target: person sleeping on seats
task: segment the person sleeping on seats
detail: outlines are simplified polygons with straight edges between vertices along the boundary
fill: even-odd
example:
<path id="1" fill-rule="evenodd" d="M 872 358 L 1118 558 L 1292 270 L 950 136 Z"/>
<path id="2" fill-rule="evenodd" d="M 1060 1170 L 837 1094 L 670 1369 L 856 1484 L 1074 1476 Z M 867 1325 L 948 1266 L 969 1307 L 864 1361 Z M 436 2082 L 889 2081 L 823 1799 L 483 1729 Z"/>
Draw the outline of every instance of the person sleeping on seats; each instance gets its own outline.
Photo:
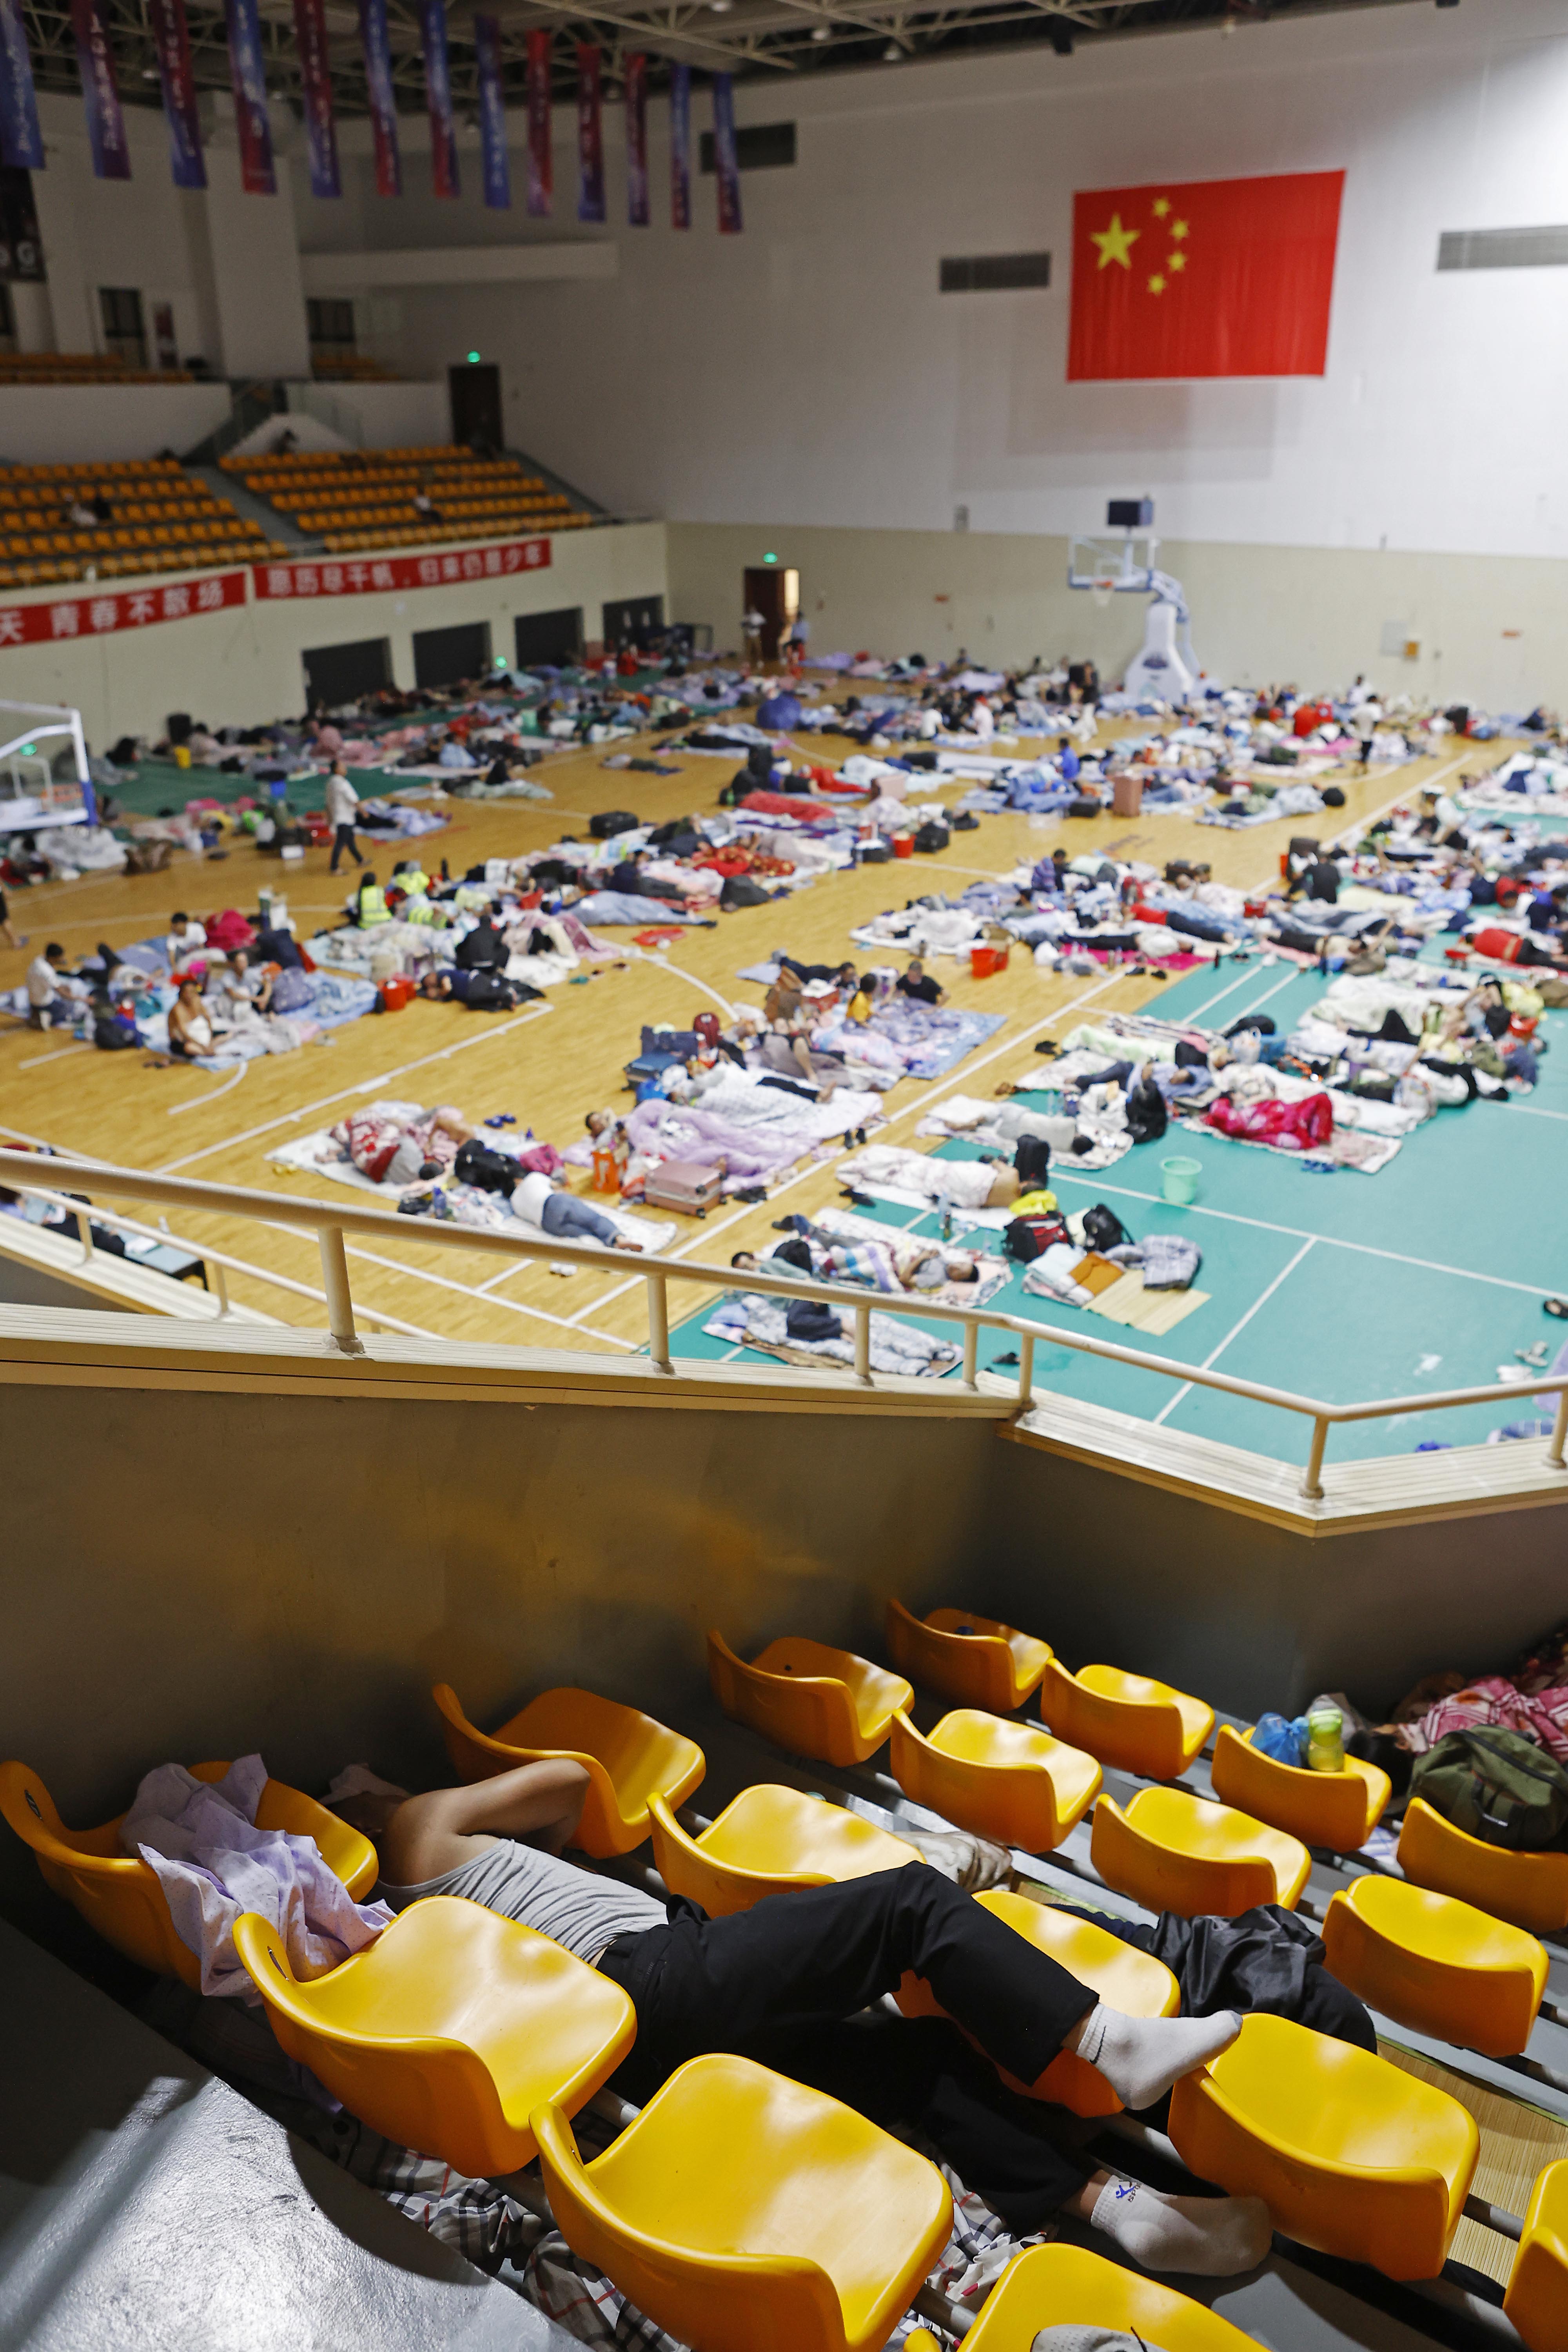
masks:
<path id="1" fill-rule="evenodd" d="M 716 2051 L 744 2055 L 835 2096 L 882 2126 L 920 2133 L 1019 2235 L 1044 2229 L 1058 2211 L 1092 2224 L 1148 2269 L 1226 2276 L 1255 2267 L 1269 2251 L 1271 2221 L 1260 2199 L 1173 2197 L 1079 2159 L 1062 2112 L 1007 2090 L 996 2068 L 1031 2084 L 1064 2048 L 1097 2066 L 1130 2109 L 1146 2108 L 1237 2038 L 1238 2015 L 1160 2020 L 1126 2017 L 926 1863 L 774 1897 L 716 1920 L 684 1897 L 661 1905 L 642 1891 L 562 1859 L 580 1820 L 589 1780 L 581 1765 L 560 1758 L 531 1763 L 477 1783 L 406 1797 L 369 1792 L 342 1797 L 337 1810 L 377 1845 L 383 1873 L 375 1894 L 395 1910 L 434 1895 L 465 1897 L 535 1929 L 622 1986 L 637 2012 L 637 2042 L 609 2087 L 639 2106 L 687 2059 Z M 880 2005 L 909 1970 L 926 1979 L 947 2017 L 899 2020 Z"/>

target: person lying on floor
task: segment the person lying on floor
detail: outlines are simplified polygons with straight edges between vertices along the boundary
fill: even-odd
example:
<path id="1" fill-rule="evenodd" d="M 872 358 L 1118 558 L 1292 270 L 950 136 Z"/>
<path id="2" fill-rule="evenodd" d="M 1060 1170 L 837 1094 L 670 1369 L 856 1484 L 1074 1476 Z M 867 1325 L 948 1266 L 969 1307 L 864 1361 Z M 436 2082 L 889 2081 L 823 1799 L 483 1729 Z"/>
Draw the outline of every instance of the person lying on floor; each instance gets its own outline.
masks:
<path id="1" fill-rule="evenodd" d="M 526 1765 L 474 1785 L 404 1797 L 366 1792 L 341 1799 L 338 1811 L 377 1845 L 382 1873 L 376 1896 L 396 1911 L 430 1895 L 462 1896 L 536 1930 L 622 1986 L 637 2014 L 637 2042 L 607 2087 L 639 2106 L 687 2060 L 712 2052 L 744 2055 L 837 2098 L 883 2126 L 902 2126 L 924 2137 L 1018 2235 L 1044 2229 L 1058 2211 L 1089 2223 L 1149 2270 L 1228 2276 L 1255 2267 L 1269 2251 L 1272 2223 L 1262 2200 L 1172 2196 L 1079 2159 L 1066 2145 L 1072 2118 L 1006 2088 L 996 2069 L 1033 2084 L 1063 2049 L 1096 2066 L 1130 2110 L 1144 2109 L 1236 2041 L 1242 2021 L 1234 2011 L 1205 2018 L 1146 2019 L 1125 2016 L 926 1863 L 772 1897 L 746 1911 L 715 1919 L 681 1896 L 663 1906 L 643 1892 L 562 1859 L 580 1820 L 589 1780 L 582 1766 L 562 1758 Z M 910 1971 L 927 1980 L 946 2017 L 895 2020 L 879 2005 Z"/>
<path id="2" fill-rule="evenodd" d="M 547 1237 L 573 1242 L 592 1238 L 611 1248 L 639 1254 L 643 1244 L 622 1234 L 607 1215 L 591 1202 L 566 1190 L 563 1180 L 537 1172 L 522 1176 L 510 1193 L 512 1213 L 524 1222 L 538 1225 Z"/>
<path id="3" fill-rule="evenodd" d="M 975 1283 L 981 1278 L 977 1255 L 930 1239 L 903 1235 L 889 1227 L 885 1238 L 848 1237 L 832 1232 L 796 1213 L 778 1221 L 790 1229 L 791 1238 L 762 1257 L 743 1250 L 731 1255 L 732 1268 L 784 1274 L 790 1269 L 819 1279 L 861 1283 L 889 1295 L 939 1288 L 950 1283 Z"/>

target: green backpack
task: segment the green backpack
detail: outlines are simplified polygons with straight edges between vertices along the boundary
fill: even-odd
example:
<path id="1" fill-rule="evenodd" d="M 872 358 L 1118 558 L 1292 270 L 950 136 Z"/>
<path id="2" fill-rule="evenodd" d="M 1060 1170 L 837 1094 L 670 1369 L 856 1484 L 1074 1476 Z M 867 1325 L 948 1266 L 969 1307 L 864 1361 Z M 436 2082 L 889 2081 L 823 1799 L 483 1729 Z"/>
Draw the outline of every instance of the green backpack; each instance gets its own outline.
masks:
<path id="1" fill-rule="evenodd" d="M 1525 1734 L 1485 1726 L 1449 1733 L 1415 1763 L 1409 1790 L 1458 1829 L 1491 1845 L 1513 1851 L 1539 1851 L 1560 1843 L 1568 1822 L 1568 1771 Z"/>

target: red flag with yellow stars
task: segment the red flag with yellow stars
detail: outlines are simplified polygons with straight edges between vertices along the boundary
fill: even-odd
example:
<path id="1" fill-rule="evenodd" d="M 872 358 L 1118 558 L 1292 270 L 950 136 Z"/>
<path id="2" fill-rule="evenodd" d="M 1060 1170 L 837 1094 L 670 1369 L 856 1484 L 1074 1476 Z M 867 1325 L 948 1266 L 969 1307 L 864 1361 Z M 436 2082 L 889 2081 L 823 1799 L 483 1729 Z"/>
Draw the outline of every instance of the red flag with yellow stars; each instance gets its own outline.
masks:
<path id="1" fill-rule="evenodd" d="M 1188 184 L 1164 183 L 1075 194 L 1068 381 L 1323 374 L 1343 173 L 1336 171 Z"/>

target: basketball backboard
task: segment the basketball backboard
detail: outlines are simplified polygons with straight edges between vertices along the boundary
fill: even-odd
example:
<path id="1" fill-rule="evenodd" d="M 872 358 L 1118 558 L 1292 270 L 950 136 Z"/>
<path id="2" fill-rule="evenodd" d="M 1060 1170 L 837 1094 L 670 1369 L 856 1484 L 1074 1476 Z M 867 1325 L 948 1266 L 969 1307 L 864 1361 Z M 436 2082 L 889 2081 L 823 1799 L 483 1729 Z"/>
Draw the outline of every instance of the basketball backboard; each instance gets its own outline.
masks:
<path id="1" fill-rule="evenodd" d="M 1149 593 L 1159 541 L 1151 533 L 1131 532 L 1118 535 L 1075 535 L 1069 541 L 1068 587 L 1092 590 L 1100 596 L 1122 592 Z"/>

